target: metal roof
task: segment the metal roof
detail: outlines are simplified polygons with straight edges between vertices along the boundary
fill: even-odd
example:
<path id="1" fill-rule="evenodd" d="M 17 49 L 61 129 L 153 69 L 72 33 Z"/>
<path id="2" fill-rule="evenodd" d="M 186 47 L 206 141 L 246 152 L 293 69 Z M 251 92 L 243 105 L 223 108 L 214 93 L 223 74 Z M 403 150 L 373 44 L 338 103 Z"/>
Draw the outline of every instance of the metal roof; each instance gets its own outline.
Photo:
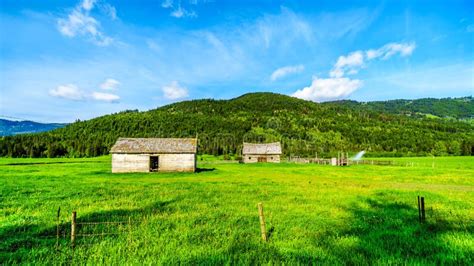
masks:
<path id="1" fill-rule="evenodd" d="M 259 155 L 257 154 L 266 155 L 277 155 L 282 153 L 281 149 L 281 145 L 280 142 L 276 142 L 272 143 L 267 143 L 263 144 L 253 143 L 243 143 L 243 149 L 242 154 L 254 154 Z"/>
<path id="2" fill-rule="evenodd" d="M 197 153 L 197 138 L 119 138 L 111 149 L 110 153 L 131 153 L 135 154 L 146 153 Z"/>

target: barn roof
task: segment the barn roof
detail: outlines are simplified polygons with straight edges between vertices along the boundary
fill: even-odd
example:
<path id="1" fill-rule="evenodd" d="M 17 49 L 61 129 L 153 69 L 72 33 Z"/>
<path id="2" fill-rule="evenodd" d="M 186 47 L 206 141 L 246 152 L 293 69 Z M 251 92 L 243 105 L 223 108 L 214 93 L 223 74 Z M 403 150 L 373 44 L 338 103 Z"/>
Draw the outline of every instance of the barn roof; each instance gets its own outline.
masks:
<path id="1" fill-rule="evenodd" d="M 119 138 L 111 149 L 110 153 L 131 153 L 135 154 L 146 153 L 197 153 L 197 138 Z"/>
<path id="2" fill-rule="evenodd" d="M 274 154 L 272 155 L 280 154 L 282 153 L 281 148 L 280 142 L 275 142 L 273 143 L 258 144 L 256 143 L 243 143 L 243 149 L 242 153 L 245 154 L 258 154 L 265 155 Z"/>

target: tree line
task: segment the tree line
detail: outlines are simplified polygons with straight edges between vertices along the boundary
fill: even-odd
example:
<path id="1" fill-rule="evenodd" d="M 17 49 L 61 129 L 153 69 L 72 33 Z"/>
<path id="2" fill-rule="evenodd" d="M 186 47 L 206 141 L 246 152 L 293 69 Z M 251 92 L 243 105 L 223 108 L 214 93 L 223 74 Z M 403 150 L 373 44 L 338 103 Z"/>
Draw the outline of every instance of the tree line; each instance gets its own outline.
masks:
<path id="1" fill-rule="evenodd" d="M 332 156 L 339 151 L 355 152 L 365 149 L 371 156 L 472 155 L 474 150 L 473 123 L 459 120 L 409 116 L 367 109 L 362 105 L 335 103 L 318 104 L 278 94 L 264 93 L 253 93 L 230 100 L 196 100 L 177 103 L 144 112 L 131 110 L 100 117 L 86 121 L 77 121 L 65 127 L 47 132 L 3 137 L 0 140 L 0 156 L 17 157 L 90 157 L 108 154 L 110 149 L 119 137 L 199 137 L 199 153 L 217 155 L 240 155 L 243 142 L 266 142 L 281 141 L 285 156 Z"/>

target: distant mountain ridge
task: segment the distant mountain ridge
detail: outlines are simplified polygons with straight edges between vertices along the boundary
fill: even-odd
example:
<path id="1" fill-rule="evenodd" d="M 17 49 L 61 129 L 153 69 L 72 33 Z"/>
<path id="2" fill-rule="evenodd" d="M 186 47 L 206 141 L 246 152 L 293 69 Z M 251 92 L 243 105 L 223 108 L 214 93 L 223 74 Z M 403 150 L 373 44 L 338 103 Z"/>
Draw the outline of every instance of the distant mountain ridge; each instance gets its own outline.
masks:
<path id="1" fill-rule="evenodd" d="M 249 93 L 236 98 L 225 100 L 203 99 L 178 102 L 147 111 L 128 110 L 83 121 L 78 121 L 64 127 L 41 133 L 10 136 L 0 138 L 0 156 L 26 157 L 93 156 L 108 154 L 111 147 L 119 137 L 199 137 L 199 153 L 218 155 L 240 155 L 243 142 L 281 142 L 284 155 L 299 156 L 334 156 L 339 151 L 366 151 L 371 156 L 386 155 L 394 156 L 437 155 L 474 155 L 474 124 L 472 119 L 464 120 L 451 117 L 470 117 L 473 103 L 471 97 L 462 98 L 461 102 L 467 103 L 466 110 L 448 105 L 459 105 L 459 99 L 428 99 L 414 100 L 409 103 L 405 100 L 369 103 L 360 103 L 352 101 L 317 103 L 275 93 Z M 440 106 L 445 106 L 449 114 L 443 116 Z M 414 110 L 403 106 L 417 106 Z"/>
<path id="2" fill-rule="evenodd" d="M 31 121 L 15 121 L 7 119 L 0 118 L 0 136 L 6 136 L 22 134 L 33 133 L 37 133 L 47 131 L 66 126 L 68 124 L 62 123 L 42 123 Z"/>

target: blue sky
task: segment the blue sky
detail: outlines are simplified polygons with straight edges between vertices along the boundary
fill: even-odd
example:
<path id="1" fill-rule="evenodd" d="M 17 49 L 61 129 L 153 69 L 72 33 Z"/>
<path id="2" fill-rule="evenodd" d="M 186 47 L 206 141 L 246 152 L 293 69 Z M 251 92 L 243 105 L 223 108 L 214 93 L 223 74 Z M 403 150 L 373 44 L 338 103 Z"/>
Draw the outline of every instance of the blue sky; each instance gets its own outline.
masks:
<path id="1" fill-rule="evenodd" d="M 468 1 L 288 1 L 156 0 L 138 1 L 108 0 L 44 1 L 0 0 L 0 115 L 47 122 L 71 122 L 77 119 L 86 119 L 127 109 L 149 110 L 176 101 L 204 98 L 229 99 L 248 92 L 271 91 L 318 102 L 341 99 L 364 101 L 429 97 L 455 97 L 472 95 L 474 90 L 474 5 Z"/>

